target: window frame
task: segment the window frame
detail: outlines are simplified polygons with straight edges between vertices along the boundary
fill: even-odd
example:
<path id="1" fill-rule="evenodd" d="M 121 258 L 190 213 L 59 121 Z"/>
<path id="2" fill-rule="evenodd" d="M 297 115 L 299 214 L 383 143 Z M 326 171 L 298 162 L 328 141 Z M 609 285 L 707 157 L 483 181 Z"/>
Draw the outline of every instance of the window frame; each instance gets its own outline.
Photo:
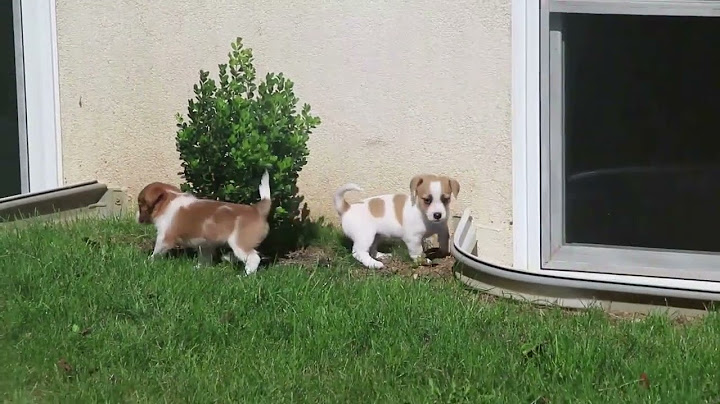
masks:
<path id="1" fill-rule="evenodd" d="M 684 251 L 663 249 L 597 245 L 567 244 L 564 240 L 564 157 L 563 153 L 564 119 L 564 46 L 562 25 L 563 15 L 572 13 L 720 17 L 720 1 L 660 0 L 541 0 L 539 17 L 540 115 L 539 119 L 540 181 L 540 258 L 539 267 L 544 270 L 571 271 L 720 281 L 720 253 Z"/>
<path id="2" fill-rule="evenodd" d="M 22 194 L 47 191 L 63 185 L 63 174 L 60 123 L 58 54 L 57 47 L 56 9 L 55 0 L 12 0 L 15 41 L 16 72 L 18 107 L 18 128 L 20 140 L 21 188 Z"/>

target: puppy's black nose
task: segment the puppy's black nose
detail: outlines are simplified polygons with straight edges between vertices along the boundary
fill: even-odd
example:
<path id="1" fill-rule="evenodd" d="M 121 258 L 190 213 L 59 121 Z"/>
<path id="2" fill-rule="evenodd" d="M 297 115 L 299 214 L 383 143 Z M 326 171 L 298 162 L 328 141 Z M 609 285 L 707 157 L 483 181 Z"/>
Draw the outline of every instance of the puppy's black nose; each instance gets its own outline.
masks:
<path id="1" fill-rule="evenodd" d="M 433 215 L 434 219 L 436 220 L 440 220 L 442 216 L 443 215 L 439 212 L 435 212 Z"/>

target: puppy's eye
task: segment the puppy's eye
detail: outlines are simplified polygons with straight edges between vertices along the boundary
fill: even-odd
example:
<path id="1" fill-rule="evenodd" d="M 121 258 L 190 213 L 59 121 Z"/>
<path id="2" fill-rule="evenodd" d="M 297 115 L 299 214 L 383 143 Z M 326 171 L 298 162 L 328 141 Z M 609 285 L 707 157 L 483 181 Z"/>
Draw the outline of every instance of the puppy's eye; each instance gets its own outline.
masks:
<path id="1" fill-rule="evenodd" d="M 441 198 L 441 202 L 444 204 L 446 204 L 450 201 L 450 197 L 446 195 L 443 195 Z"/>
<path id="2" fill-rule="evenodd" d="M 423 198 L 423 200 L 426 205 L 430 205 L 432 202 L 432 196 L 428 196 L 430 197 Z"/>

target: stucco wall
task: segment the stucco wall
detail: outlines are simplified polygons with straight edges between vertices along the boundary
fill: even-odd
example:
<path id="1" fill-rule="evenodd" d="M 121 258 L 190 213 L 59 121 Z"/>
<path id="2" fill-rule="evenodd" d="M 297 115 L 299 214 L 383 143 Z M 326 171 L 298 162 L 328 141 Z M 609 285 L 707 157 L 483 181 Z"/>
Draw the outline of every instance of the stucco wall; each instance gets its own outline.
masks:
<path id="1" fill-rule="evenodd" d="M 77 0 L 57 0 L 57 16 L 64 173 L 66 183 L 95 179 L 126 187 L 132 196 L 148 181 L 161 180 L 177 183 L 179 167 L 174 142 L 176 112 L 184 112 L 200 67 L 215 73 L 217 64 L 225 62 L 230 42 L 238 35 L 254 50 L 258 70 L 283 72 L 295 82 L 300 101 L 309 103 L 324 122 L 312 136 L 310 162 L 301 175 L 301 188 L 314 215 L 336 218 L 330 202 L 333 189 L 350 180 L 365 186 L 367 193 L 405 191 L 414 173 L 435 172 L 454 176 L 461 182 L 461 194 L 453 209 L 458 213 L 470 206 L 479 224 L 480 255 L 494 262 L 511 264 L 510 5 L 508 0 L 438 2 L 433 0 L 316 2 L 311 0 L 215 1 L 186 0 L 89 2 Z"/>

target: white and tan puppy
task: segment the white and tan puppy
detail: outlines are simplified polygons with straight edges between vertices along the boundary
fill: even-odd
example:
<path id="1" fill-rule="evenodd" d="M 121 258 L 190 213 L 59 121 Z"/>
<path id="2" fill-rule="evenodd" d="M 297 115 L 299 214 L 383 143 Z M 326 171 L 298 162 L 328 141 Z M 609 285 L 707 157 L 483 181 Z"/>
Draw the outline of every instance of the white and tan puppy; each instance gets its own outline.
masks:
<path id="1" fill-rule="evenodd" d="M 407 246 L 410 257 L 416 262 L 425 260 L 423 248 L 424 238 L 437 234 L 441 252 L 445 255 L 449 252 L 448 205 L 453 195 L 456 199 L 460 189 L 458 181 L 444 176 L 426 174 L 415 176 L 410 182 L 410 196 L 403 194 L 387 194 L 364 199 L 357 203 L 349 204 L 344 198 L 345 193 L 352 190 L 363 191 L 360 187 L 352 183 L 344 185 L 337 190 L 334 196 L 334 205 L 340 217 L 344 234 L 353 241 L 352 256 L 368 268 L 381 268 L 385 265 L 380 261 L 390 256 L 377 251 L 378 242 L 383 238 L 391 238 L 402 239 Z"/>
<path id="2" fill-rule="evenodd" d="M 154 224 L 157 230 L 157 237 L 151 258 L 161 256 L 174 247 L 197 248 L 200 261 L 211 261 L 214 251 L 220 246 L 229 245 L 236 259 L 244 263 L 246 275 L 255 273 L 261 260 L 255 248 L 267 237 L 269 230 L 267 218 L 271 208 L 269 178 L 267 170 L 262 177 L 259 189 L 261 200 L 253 205 L 236 204 L 198 198 L 188 193 L 183 193 L 176 187 L 168 184 L 157 182 L 147 185 L 138 196 L 138 214 L 137 218 L 139 223 Z"/>

